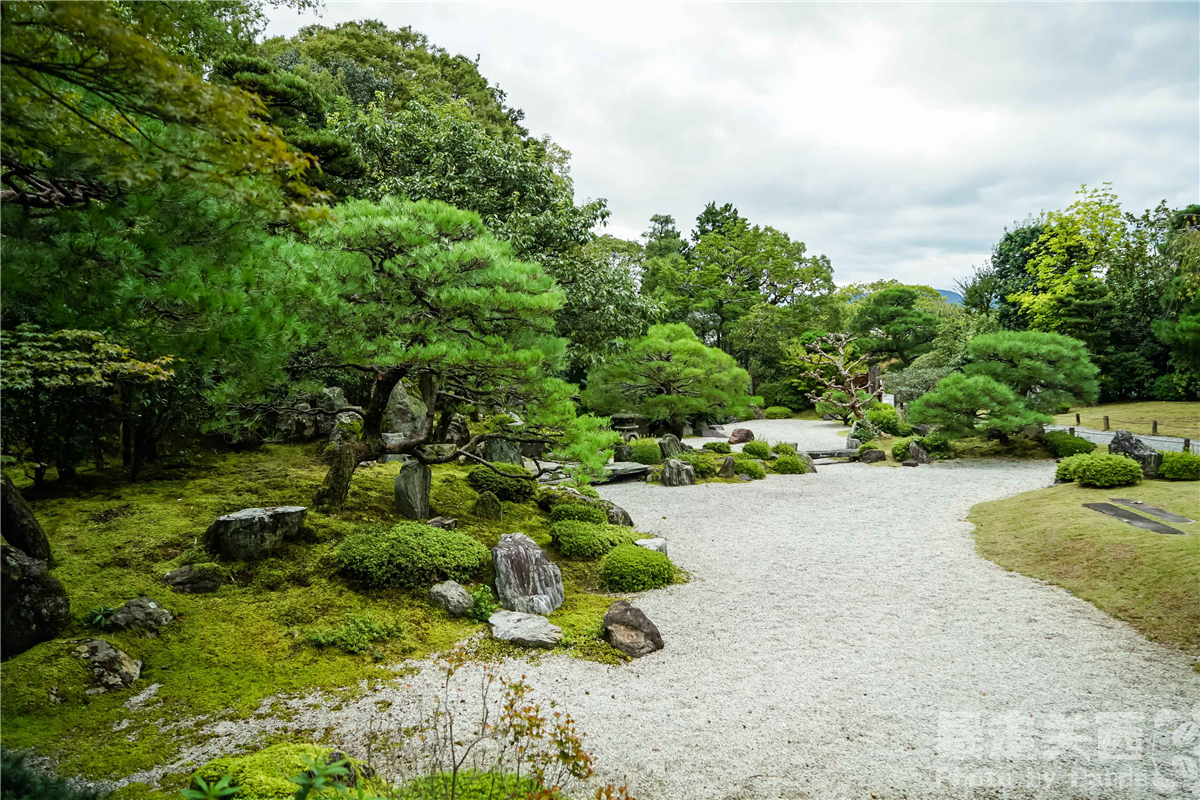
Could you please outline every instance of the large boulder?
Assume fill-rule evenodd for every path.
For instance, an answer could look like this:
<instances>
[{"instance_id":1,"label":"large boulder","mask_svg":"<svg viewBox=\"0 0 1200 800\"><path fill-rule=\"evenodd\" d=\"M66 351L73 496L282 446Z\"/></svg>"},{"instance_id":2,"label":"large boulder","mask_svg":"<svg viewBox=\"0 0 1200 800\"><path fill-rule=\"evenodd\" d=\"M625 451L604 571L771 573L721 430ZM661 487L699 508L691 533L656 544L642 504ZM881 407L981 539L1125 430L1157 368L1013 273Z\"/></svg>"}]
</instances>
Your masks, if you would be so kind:
<instances>
[{"instance_id":1,"label":"large boulder","mask_svg":"<svg viewBox=\"0 0 1200 800\"><path fill-rule=\"evenodd\" d=\"M336 414L328 436L329 442L336 444L358 440L362 433L363 417L355 411L344 411Z\"/></svg>"},{"instance_id":2,"label":"large boulder","mask_svg":"<svg viewBox=\"0 0 1200 800\"><path fill-rule=\"evenodd\" d=\"M64 587L58 579L50 575L47 562L32 558L14 547L0 545L0 655L6 659L23 652L38 643L52 639L64 630L70 621L70 604Z\"/></svg>"},{"instance_id":3,"label":"large boulder","mask_svg":"<svg viewBox=\"0 0 1200 800\"><path fill-rule=\"evenodd\" d=\"M916 461L919 464L930 464L931 460L928 452L915 441L909 443L909 450L910 460Z\"/></svg>"},{"instance_id":4,"label":"large boulder","mask_svg":"<svg viewBox=\"0 0 1200 800\"><path fill-rule=\"evenodd\" d=\"M735 460L732 455L727 455L722 462L717 472L717 476L723 478L732 478L736 476Z\"/></svg>"},{"instance_id":5,"label":"large boulder","mask_svg":"<svg viewBox=\"0 0 1200 800\"><path fill-rule=\"evenodd\" d=\"M627 444L616 445L614 449L613 462L627 462L632 460L632 448Z\"/></svg>"},{"instance_id":6,"label":"large boulder","mask_svg":"<svg viewBox=\"0 0 1200 800\"><path fill-rule=\"evenodd\" d=\"M610 501L603 500L595 501L594 499L593 504L598 505L604 510L609 524L630 527L635 526L630 515L626 510Z\"/></svg>"},{"instance_id":7,"label":"large boulder","mask_svg":"<svg viewBox=\"0 0 1200 800\"><path fill-rule=\"evenodd\" d=\"M418 432L424 423L428 408L418 396L410 394L403 381L397 383L390 395L385 410L382 425L382 432L399 434L404 438L410 438Z\"/></svg>"},{"instance_id":8,"label":"large boulder","mask_svg":"<svg viewBox=\"0 0 1200 800\"><path fill-rule=\"evenodd\" d=\"M615 647L633 658L638 658L662 649L664 645L661 633L643 612L624 601L617 601L612 604L604 616L603 624L604 638Z\"/></svg>"},{"instance_id":9,"label":"large boulder","mask_svg":"<svg viewBox=\"0 0 1200 800\"><path fill-rule=\"evenodd\" d=\"M430 590L430 595L432 602L453 616L464 616L471 611L474 606L474 602L464 587L455 581L449 580L432 586Z\"/></svg>"},{"instance_id":10,"label":"large boulder","mask_svg":"<svg viewBox=\"0 0 1200 800\"><path fill-rule=\"evenodd\" d=\"M170 571L163 578L164 583L177 592L195 594L216 592L224 582L224 577L220 569L216 564L208 563L186 565Z\"/></svg>"},{"instance_id":11,"label":"large boulder","mask_svg":"<svg viewBox=\"0 0 1200 800\"><path fill-rule=\"evenodd\" d=\"M320 415L313 413L311 404L304 402L297 402L288 409L283 411L278 414L276 425L279 436L284 442L307 442L328 435L327 430L324 434L319 431L319 425Z\"/></svg>"},{"instance_id":12,"label":"large boulder","mask_svg":"<svg viewBox=\"0 0 1200 800\"><path fill-rule=\"evenodd\" d=\"M483 442L480 448L480 456L491 463L507 463L523 465L524 461L519 445L513 442L502 439L488 439Z\"/></svg>"},{"instance_id":13,"label":"large boulder","mask_svg":"<svg viewBox=\"0 0 1200 800\"><path fill-rule=\"evenodd\" d=\"M303 525L307 511L305 507L295 506L249 508L220 517L204 532L204 542L210 551L230 560L252 561L266 557L277 551L285 540L297 534Z\"/></svg>"},{"instance_id":14,"label":"large boulder","mask_svg":"<svg viewBox=\"0 0 1200 800\"><path fill-rule=\"evenodd\" d=\"M428 466L413 459L403 463L399 472L394 481L394 508L404 517L411 520L426 520L431 516L430 499L429 501L432 479L432 472Z\"/></svg>"},{"instance_id":15,"label":"large boulder","mask_svg":"<svg viewBox=\"0 0 1200 800\"><path fill-rule=\"evenodd\" d=\"M0 492L0 531L10 545L20 550L31 558L47 562L51 560L50 544L44 530L29 507L20 491L6 474L3 474Z\"/></svg>"},{"instance_id":16,"label":"large boulder","mask_svg":"<svg viewBox=\"0 0 1200 800\"><path fill-rule=\"evenodd\" d=\"M453 414L446 433L446 442L455 445L456 447L462 447L469 443L471 436L468 425L468 420L463 414L456 413Z\"/></svg>"},{"instance_id":17,"label":"large boulder","mask_svg":"<svg viewBox=\"0 0 1200 800\"><path fill-rule=\"evenodd\" d=\"M806 452L798 454L806 466L806 472L810 474L815 474L817 471L817 467L813 458Z\"/></svg>"},{"instance_id":18,"label":"large boulder","mask_svg":"<svg viewBox=\"0 0 1200 800\"><path fill-rule=\"evenodd\" d=\"M143 662L133 659L103 639L87 639L74 649L74 655L83 660L92 677L94 687L87 690L86 694L100 694L129 687L139 678Z\"/></svg>"},{"instance_id":19,"label":"large boulder","mask_svg":"<svg viewBox=\"0 0 1200 800\"><path fill-rule=\"evenodd\" d=\"M859 458L860 462L868 464L886 461L886 455L883 450L875 449L870 449L860 453Z\"/></svg>"},{"instance_id":20,"label":"large boulder","mask_svg":"<svg viewBox=\"0 0 1200 800\"><path fill-rule=\"evenodd\" d=\"M502 507L498 497L492 492L486 491L481 493L472 508L472 514L477 517L488 520L499 521L502 519Z\"/></svg>"},{"instance_id":21,"label":"large boulder","mask_svg":"<svg viewBox=\"0 0 1200 800\"><path fill-rule=\"evenodd\" d=\"M1117 430L1108 447L1109 453L1123 455L1133 459L1141 465L1145 477L1156 477L1162 462L1162 454L1126 430Z\"/></svg>"},{"instance_id":22,"label":"large boulder","mask_svg":"<svg viewBox=\"0 0 1200 800\"><path fill-rule=\"evenodd\" d=\"M665 460L659 478L660 483L664 486L683 486L695 484L695 469L690 465L674 458Z\"/></svg>"},{"instance_id":23,"label":"large boulder","mask_svg":"<svg viewBox=\"0 0 1200 800\"><path fill-rule=\"evenodd\" d=\"M748 429L740 428L735 428L731 433L727 441L729 445L742 444L754 440L754 433Z\"/></svg>"},{"instance_id":24,"label":"large boulder","mask_svg":"<svg viewBox=\"0 0 1200 800\"><path fill-rule=\"evenodd\" d=\"M663 459L667 459L674 458L682 454L684 450L679 438L672 434L667 434L657 439Z\"/></svg>"},{"instance_id":25,"label":"large boulder","mask_svg":"<svg viewBox=\"0 0 1200 800\"><path fill-rule=\"evenodd\" d=\"M168 610L152 599L142 596L129 601L114 612L109 619L108 627L112 629L138 631L148 635L156 635L159 630L175 618Z\"/></svg>"},{"instance_id":26,"label":"large boulder","mask_svg":"<svg viewBox=\"0 0 1200 800\"><path fill-rule=\"evenodd\" d=\"M492 551L496 580L496 587L500 603L506 609L531 614L548 615L564 603L564 592L559 567L551 562L533 540L521 532L502 535L499 543Z\"/></svg>"},{"instance_id":27,"label":"large boulder","mask_svg":"<svg viewBox=\"0 0 1200 800\"><path fill-rule=\"evenodd\" d=\"M553 648L562 638L562 630L549 622L545 617L534 614L503 610L498 610L491 615L488 621L494 637L522 646Z\"/></svg>"}]
</instances>

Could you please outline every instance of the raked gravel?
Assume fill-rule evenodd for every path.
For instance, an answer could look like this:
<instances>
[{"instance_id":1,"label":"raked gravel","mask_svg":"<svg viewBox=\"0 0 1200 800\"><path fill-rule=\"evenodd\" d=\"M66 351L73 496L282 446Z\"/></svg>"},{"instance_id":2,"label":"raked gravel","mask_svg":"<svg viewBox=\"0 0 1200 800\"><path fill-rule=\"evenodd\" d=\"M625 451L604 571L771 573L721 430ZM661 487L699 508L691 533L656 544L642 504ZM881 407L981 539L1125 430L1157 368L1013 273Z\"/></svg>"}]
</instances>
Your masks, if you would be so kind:
<instances>
[{"instance_id":1,"label":"raked gravel","mask_svg":"<svg viewBox=\"0 0 1200 800\"><path fill-rule=\"evenodd\" d=\"M676 488L630 483L602 487L601 494L628 509L640 529L668 539L672 558L693 575L689 583L636 596L634 602L660 627L666 650L617 668L556 655L502 665L508 675L526 674L542 699L556 699L575 715L603 779L625 780L636 797L660 800L715 798L1080 797L1194 797L1181 784L1164 794L1147 785L1157 761L1170 778L1170 758L1196 745L1174 718L1154 717L1161 709L1200 714L1200 679L1187 656L1149 642L1129 627L1058 588L1004 570L975 554L966 515L972 504L1050 485L1054 467L1046 462L976 461L897 469L851 464L823 467L817 475L775 476L750 484L708 484ZM381 700L398 700L397 709L433 692L428 671L400 687L377 688L337 709L315 697L292 702L297 716L284 724L268 714L251 721L217 725L197 758L250 744L284 725L328 731L330 740L356 752ZM1110 712L1141 713L1140 761L1104 761L1114 743L1101 735L1122 718L1094 717ZM1069 753L1045 760L1054 743L1037 732L1057 714L1076 715L1078 738ZM952 719L983 726L983 753L962 761L951 748L972 744L949 725ZM958 787L961 779L1009 782L1010 788L969 793ZM1138 786L1112 785L1104 776L1133 768ZM1039 788L1029 782L1034 773L1054 782Z\"/></svg>"},{"instance_id":2,"label":"raked gravel","mask_svg":"<svg viewBox=\"0 0 1200 800\"><path fill-rule=\"evenodd\" d=\"M724 424L721 428L727 435L737 428L746 428L753 432L756 440L764 441L770 444L781 442L797 443L799 450L824 450L844 448L848 428L838 421L790 420L769 420L763 419ZM695 447L700 447L706 441L719 441L711 438L687 437L683 441ZM735 445L732 449L741 450L743 445Z\"/></svg>"}]
</instances>

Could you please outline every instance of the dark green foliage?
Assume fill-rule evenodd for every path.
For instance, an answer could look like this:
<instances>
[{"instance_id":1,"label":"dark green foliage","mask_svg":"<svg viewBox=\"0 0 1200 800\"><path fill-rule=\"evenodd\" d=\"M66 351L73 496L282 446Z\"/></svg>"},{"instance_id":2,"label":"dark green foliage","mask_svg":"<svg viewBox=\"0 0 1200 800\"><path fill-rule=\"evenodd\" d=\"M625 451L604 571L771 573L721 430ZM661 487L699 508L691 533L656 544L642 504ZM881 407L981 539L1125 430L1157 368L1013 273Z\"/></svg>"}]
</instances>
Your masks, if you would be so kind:
<instances>
[{"instance_id":1,"label":"dark green foliage","mask_svg":"<svg viewBox=\"0 0 1200 800\"><path fill-rule=\"evenodd\" d=\"M923 437L918 440L919 444L934 459L947 458L951 455L950 443L951 437L945 433L941 432L935 432Z\"/></svg>"},{"instance_id":2,"label":"dark green foliage","mask_svg":"<svg viewBox=\"0 0 1200 800\"><path fill-rule=\"evenodd\" d=\"M768 459L772 457L770 446L766 442L760 441L751 441L744 444L741 452L747 456L759 459Z\"/></svg>"},{"instance_id":3,"label":"dark green foliage","mask_svg":"<svg viewBox=\"0 0 1200 800\"><path fill-rule=\"evenodd\" d=\"M775 473L782 474L803 474L807 472L805 463L794 453L780 455L772 465L772 469Z\"/></svg>"},{"instance_id":4,"label":"dark green foliage","mask_svg":"<svg viewBox=\"0 0 1200 800\"><path fill-rule=\"evenodd\" d=\"M707 453L703 453L694 451L687 451L676 457L681 461L692 466L695 472L696 478L711 478L716 476L719 465L714 456Z\"/></svg>"},{"instance_id":5,"label":"dark green foliage","mask_svg":"<svg viewBox=\"0 0 1200 800\"><path fill-rule=\"evenodd\" d=\"M349 535L341 544L336 553L336 561L339 572L348 578L373 588L396 587L415 588L446 580L468 583L478 577L490 562L489 550L472 537L462 532L437 528L419 522L404 522L386 531L376 530Z\"/></svg>"},{"instance_id":6,"label":"dark green foliage","mask_svg":"<svg viewBox=\"0 0 1200 800\"><path fill-rule=\"evenodd\" d=\"M471 610L467 613L468 617L477 621L486 623L493 612L501 608L490 586L483 584L468 593L474 602Z\"/></svg>"},{"instance_id":7,"label":"dark green foliage","mask_svg":"<svg viewBox=\"0 0 1200 800\"><path fill-rule=\"evenodd\" d=\"M768 419L790 419L794 412L789 408L781 406L772 406L764 410L764 416Z\"/></svg>"},{"instance_id":8,"label":"dark green foliage","mask_svg":"<svg viewBox=\"0 0 1200 800\"><path fill-rule=\"evenodd\" d=\"M0 747L0 800L100 800L110 793L97 788L89 787L80 788L69 783L66 780L32 767L27 763L27 755Z\"/></svg>"},{"instance_id":9,"label":"dark green foliage","mask_svg":"<svg viewBox=\"0 0 1200 800\"><path fill-rule=\"evenodd\" d=\"M910 422L932 424L947 432L962 435L972 435L986 429L996 430L1003 435L1011 434L1025 425L1051 421L1050 417L1031 411L1011 388L987 376L955 373L939 381L935 390L915 400L908 409L907 416Z\"/></svg>"},{"instance_id":10,"label":"dark green foliage","mask_svg":"<svg viewBox=\"0 0 1200 800\"><path fill-rule=\"evenodd\" d=\"M648 590L668 585L674 581L674 569L668 557L661 553L631 544L617 546L605 556L601 569L601 580L605 587L612 591L621 592L635 592Z\"/></svg>"},{"instance_id":11,"label":"dark green foliage","mask_svg":"<svg viewBox=\"0 0 1200 800\"><path fill-rule=\"evenodd\" d=\"M637 463L646 464L658 464L663 460L660 446L656 439L635 439L628 443L632 451L631 460Z\"/></svg>"},{"instance_id":12,"label":"dark green foliage","mask_svg":"<svg viewBox=\"0 0 1200 800\"><path fill-rule=\"evenodd\" d=\"M963 371L967 376L986 376L1008 387L1032 409L1038 411L1052 410L1060 403L1089 405L1095 402L1099 393L1098 372L1082 341L1058 334L1037 331L1003 332L973 337L968 346L968 362Z\"/></svg>"},{"instance_id":13,"label":"dark green foliage","mask_svg":"<svg viewBox=\"0 0 1200 800\"><path fill-rule=\"evenodd\" d=\"M574 521L564 521L553 524L551 528L552 537L564 557L574 560L593 560L599 558L614 548L624 544L630 544L636 539L646 537L626 526L622 526Z\"/></svg>"},{"instance_id":14,"label":"dark green foliage","mask_svg":"<svg viewBox=\"0 0 1200 800\"><path fill-rule=\"evenodd\" d=\"M1059 481L1072 482L1076 480L1079 468L1092 456L1086 453L1078 454L1066 457L1059 461L1056 467L1055 480Z\"/></svg>"},{"instance_id":15,"label":"dark green foliage","mask_svg":"<svg viewBox=\"0 0 1200 800\"><path fill-rule=\"evenodd\" d=\"M901 462L909 458L909 445L912 441L916 441L918 437L904 437L894 441L891 446L891 455L894 461Z\"/></svg>"},{"instance_id":16,"label":"dark green foliage","mask_svg":"<svg viewBox=\"0 0 1200 800\"><path fill-rule=\"evenodd\" d=\"M493 469L482 465L472 468L468 473L467 479L472 488L481 493L489 491L494 493L501 501L522 502L532 497L536 485L527 469L519 465L502 463L490 465L503 474L498 474Z\"/></svg>"},{"instance_id":17,"label":"dark green foliage","mask_svg":"<svg viewBox=\"0 0 1200 800\"><path fill-rule=\"evenodd\" d=\"M607 516L602 509L591 505L564 503L558 505L551 511L550 518L552 523L570 520L599 524L607 523Z\"/></svg>"},{"instance_id":18,"label":"dark green foliage","mask_svg":"<svg viewBox=\"0 0 1200 800\"><path fill-rule=\"evenodd\" d=\"M739 453L734 456L735 459L734 466L736 474L743 474L755 480L760 480L766 478L766 470L762 464L748 456Z\"/></svg>"},{"instance_id":19,"label":"dark green foliage","mask_svg":"<svg viewBox=\"0 0 1200 800\"><path fill-rule=\"evenodd\" d=\"M718 441L716 442L707 442L702 445L702 449L721 454L729 454L731 451L731 446L726 442Z\"/></svg>"},{"instance_id":20,"label":"dark green foliage","mask_svg":"<svg viewBox=\"0 0 1200 800\"><path fill-rule=\"evenodd\" d=\"M1101 488L1135 485L1141 482L1143 475L1141 464L1123 455L1103 453L1093 453L1083 456L1082 460L1075 469L1075 479L1080 485Z\"/></svg>"},{"instance_id":21,"label":"dark green foliage","mask_svg":"<svg viewBox=\"0 0 1200 800\"><path fill-rule=\"evenodd\" d=\"M796 387L792 381L782 380L758 384L755 389L768 406L780 406L792 409L804 409L812 406L812 402Z\"/></svg>"},{"instance_id":22,"label":"dark green foliage","mask_svg":"<svg viewBox=\"0 0 1200 800\"><path fill-rule=\"evenodd\" d=\"M1083 453L1091 453L1095 448L1095 443L1081 437L1073 436L1065 431L1052 431L1045 434L1044 440L1047 448L1054 456L1061 458Z\"/></svg>"},{"instance_id":23,"label":"dark green foliage","mask_svg":"<svg viewBox=\"0 0 1200 800\"><path fill-rule=\"evenodd\" d=\"M1163 452L1163 458L1158 475L1167 480L1178 480L1191 481L1200 480L1200 454L1188 452Z\"/></svg>"},{"instance_id":24,"label":"dark green foliage","mask_svg":"<svg viewBox=\"0 0 1200 800\"><path fill-rule=\"evenodd\" d=\"M857 309L850 323L851 330L861 336L860 345L865 352L873 353L877 361L899 359L903 366L908 366L915 358L932 349L938 329L938 317L917 307L918 292L908 287L895 287L880 290L868 296Z\"/></svg>"},{"instance_id":25,"label":"dark green foliage","mask_svg":"<svg viewBox=\"0 0 1200 800\"><path fill-rule=\"evenodd\" d=\"M902 420L897 409L893 406L884 404L870 408L866 414L866 421L880 432L895 436L906 436L911 434L911 426Z\"/></svg>"}]
</instances>

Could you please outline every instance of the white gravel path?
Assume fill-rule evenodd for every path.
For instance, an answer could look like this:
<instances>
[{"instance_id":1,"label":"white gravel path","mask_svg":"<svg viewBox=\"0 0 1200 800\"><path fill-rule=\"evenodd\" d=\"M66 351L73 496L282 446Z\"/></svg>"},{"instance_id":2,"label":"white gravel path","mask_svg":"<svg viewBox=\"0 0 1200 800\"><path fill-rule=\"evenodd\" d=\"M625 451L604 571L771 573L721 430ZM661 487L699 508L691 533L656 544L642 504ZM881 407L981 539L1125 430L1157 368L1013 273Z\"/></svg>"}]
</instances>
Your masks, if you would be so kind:
<instances>
[{"instance_id":1,"label":"white gravel path","mask_svg":"<svg viewBox=\"0 0 1200 800\"><path fill-rule=\"evenodd\" d=\"M797 443L800 450L825 450L845 447L847 426L837 421L790 420L767 420L763 419L724 424L721 428L728 434L735 428L746 428L754 433L755 439L770 443L785 442ZM688 437L682 440L694 447L700 447L706 441L722 441L710 438ZM733 449L740 450L742 446L737 444Z\"/></svg>"},{"instance_id":2,"label":"white gravel path","mask_svg":"<svg viewBox=\"0 0 1200 800\"><path fill-rule=\"evenodd\" d=\"M664 634L667 649L617 669L562 656L504 664L510 675L526 674L540 696L559 700L577 719L604 779L625 780L642 800L797 798L1029 797L1050 798L1194 797L1189 786L1151 788L1148 781L1172 777L1171 757L1197 757L1195 731L1159 711L1200 716L1200 679L1186 655L1150 643L1130 628L1060 589L1002 569L976 555L965 515L973 504L1047 486L1054 470L1048 462L951 462L914 469L886 469L853 464L824 467L817 475L775 476L750 484L706 484L678 489L630 482L602 487L603 495L628 509L640 528L668 538L672 558L694 576L689 583L639 595L635 600ZM408 700L431 685L419 677L406 688L377 690L337 708L312 701L292 724L329 732L352 752L380 699ZM1049 731L1061 714L1077 715L1075 750L1055 758ZM251 726L217 727L214 748L258 737L271 727L262 717ZM1112 749L1131 740L1139 745L1135 761L1106 760ZM1140 741L1107 736L1118 721L1146 734ZM973 745L972 731L981 733L982 753L959 760L955 748ZM963 791L959 782L1005 783L1006 790ZM1094 716L1109 713L1139 713L1142 718ZM1137 785L1120 786L1123 769Z\"/></svg>"}]
</instances>

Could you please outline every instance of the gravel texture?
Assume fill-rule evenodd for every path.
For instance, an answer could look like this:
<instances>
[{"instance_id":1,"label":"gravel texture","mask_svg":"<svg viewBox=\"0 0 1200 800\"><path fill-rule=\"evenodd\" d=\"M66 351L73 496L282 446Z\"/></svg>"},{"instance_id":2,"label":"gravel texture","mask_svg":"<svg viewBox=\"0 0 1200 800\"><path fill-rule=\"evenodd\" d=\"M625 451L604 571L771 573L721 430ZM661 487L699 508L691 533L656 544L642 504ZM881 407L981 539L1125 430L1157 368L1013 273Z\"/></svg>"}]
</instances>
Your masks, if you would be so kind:
<instances>
[{"instance_id":1,"label":"gravel texture","mask_svg":"<svg viewBox=\"0 0 1200 800\"><path fill-rule=\"evenodd\" d=\"M846 463L811 475L775 476L748 484L712 483L678 488L632 483L604 486L601 494L629 510L640 529L668 539L673 560L693 574L690 582L632 598L663 633L665 650L618 668L557 655L505 663L502 673L526 676L540 698L560 701L579 723L603 779L622 781L642 800L912 797L1194 797L1191 785L1148 785L1158 764L1162 781L1172 777L1171 757L1196 757L1197 734L1160 710L1200 716L1200 678L1186 655L1148 642L1135 631L1061 589L1006 571L976 555L965 515L972 504L1050 485L1052 462L950 462L906 470ZM286 725L331 732L331 740L355 753L381 699L396 701L388 728L433 695L433 677L428 670L397 687L376 687L339 708L312 697L290 703L298 715ZM282 725L269 716L216 726L206 748L217 753L252 742ZM1138 761L1110 761L1112 719L1095 714L1141 713ZM772 439L818 441L827 434L787 420L750 423ZM1078 715L1074 749L1054 758L1055 741L1047 733L1061 714ZM960 761L954 748L971 745L948 721L984 725L983 752ZM1139 785L1114 785L1107 775L1133 769ZM960 782L1009 783L1006 789L962 790Z\"/></svg>"},{"instance_id":2,"label":"gravel texture","mask_svg":"<svg viewBox=\"0 0 1200 800\"><path fill-rule=\"evenodd\" d=\"M781 442L798 443L798 450L823 450L845 448L848 427L836 421L790 420L769 420L763 419L724 424L721 428L726 432L726 437L736 428L744 428L753 431L756 441L765 441L770 444ZM724 439L689 437L682 440L694 447L699 447L710 441L724 441ZM732 450L740 451L744 445L733 445Z\"/></svg>"}]
</instances>

